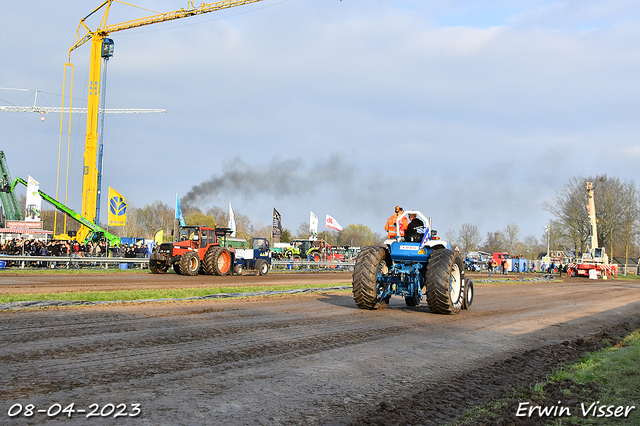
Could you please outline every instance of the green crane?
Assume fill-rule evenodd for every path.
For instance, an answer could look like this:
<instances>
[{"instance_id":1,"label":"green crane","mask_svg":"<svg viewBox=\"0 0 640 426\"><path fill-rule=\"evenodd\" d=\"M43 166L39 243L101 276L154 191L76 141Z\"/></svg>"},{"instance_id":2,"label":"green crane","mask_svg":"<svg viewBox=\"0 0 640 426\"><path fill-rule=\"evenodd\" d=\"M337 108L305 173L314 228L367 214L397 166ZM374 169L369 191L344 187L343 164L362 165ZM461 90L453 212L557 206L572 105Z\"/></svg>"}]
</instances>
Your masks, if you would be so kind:
<instances>
[{"instance_id":1,"label":"green crane","mask_svg":"<svg viewBox=\"0 0 640 426\"><path fill-rule=\"evenodd\" d=\"M8 167L6 162L6 158L4 152L0 150L0 198L4 207L5 215L7 220L18 221L22 221L23 219L22 213L15 195L12 190L12 182Z\"/></svg>"},{"instance_id":2,"label":"green crane","mask_svg":"<svg viewBox=\"0 0 640 426\"><path fill-rule=\"evenodd\" d=\"M103 237L108 240L110 245L115 246L120 245L120 237L109 233L105 230L80 214L61 203L40 190L38 190L39 195L46 201L51 204L60 211L80 223L91 231L84 240L87 241L93 239L100 239ZM13 194L16 185L20 183L27 187L27 182L23 179L17 176L10 188L11 193Z\"/></svg>"}]
</instances>

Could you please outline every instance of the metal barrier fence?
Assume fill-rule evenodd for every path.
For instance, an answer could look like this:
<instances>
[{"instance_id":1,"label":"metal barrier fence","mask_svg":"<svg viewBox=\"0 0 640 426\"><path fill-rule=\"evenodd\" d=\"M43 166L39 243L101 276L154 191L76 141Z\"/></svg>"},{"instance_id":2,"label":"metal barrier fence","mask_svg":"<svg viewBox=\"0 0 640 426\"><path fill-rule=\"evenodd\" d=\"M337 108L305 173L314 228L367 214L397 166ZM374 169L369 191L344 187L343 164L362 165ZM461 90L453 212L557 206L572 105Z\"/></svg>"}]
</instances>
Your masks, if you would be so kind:
<instances>
[{"instance_id":1,"label":"metal barrier fence","mask_svg":"<svg viewBox=\"0 0 640 426\"><path fill-rule=\"evenodd\" d=\"M46 265L42 267L48 267L53 263L56 267L61 266L68 268L76 267L80 264L94 264L106 267L107 269L110 264L117 264L120 268L119 264L135 264L141 267L148 266L149 258L131 258L109 257L91 257L69 256L8 256L0 256L0 262L13 263L20 263L20 267L23 268L27 265L34 262L37 262Z\"/></svg>"},{"instance_id":2,"label":"metal barrier fence","mask_svg":"<svg viewBox=\"0 0 640 426\"><path fill-rule=\"evenodd\" d=\"M302 261L282 260L272 260L272 267L283 267L286 269L305 269L313 267L331 268L335 269L336 268L353 267L355 264L355 262L345 262L323 261L315 262L317 261L310 261L306 260Z\"/></svg>"},{"instance_id":3,"label":"metal barrier fence","mask_svg":"<svg viewBox=\"0 0 640 426\"><path fill-rule=\"evenodd\" d=\"M20 263L23 269L27 263L39 262L45 264L55 263L57 267L64 264L66 268L73 267L74 264L95 264L103 266L107 269L109 264L134 264L143 267L148 266L149 258L96 257L56 256L0 256L0 262L5 261L5 262ZM318 262L305 260L305 261L272 260L272 268L293 269L306 269L314 267L336 269L355 266L355 262L344 262L322 261Z\"/></svg>"}]
</instances>

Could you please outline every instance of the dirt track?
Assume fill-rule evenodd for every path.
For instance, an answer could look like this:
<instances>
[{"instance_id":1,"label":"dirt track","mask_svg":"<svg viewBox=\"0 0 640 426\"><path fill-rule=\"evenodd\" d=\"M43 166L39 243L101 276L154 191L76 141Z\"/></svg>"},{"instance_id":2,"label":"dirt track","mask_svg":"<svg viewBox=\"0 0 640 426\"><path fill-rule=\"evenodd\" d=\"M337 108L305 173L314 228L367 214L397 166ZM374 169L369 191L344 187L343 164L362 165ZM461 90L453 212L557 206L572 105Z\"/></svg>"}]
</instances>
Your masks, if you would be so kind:
<instances>
[{"instance_id":1,"label":"dirt track","mask_svg":"<svg viewBox=\"0 0 640 426\"><path fill-rule=\"evenodd\" d=\"M198 275L194 277L186 277L171 273L164 275L155 275L150 273L110 274L72 275L11 274L3 272L0 276L0 294L51 293L59 292L136 290L145 289L207 288L247 286L267 286L291 284L304 284L308 285L325 283L332 286L338 283L351 283L351 272L272 273L262 276L249 275L224 277L204 275Z\"/></svg>"},{"instance_id":2,"label":"dirt track","mask_svg":"<svg viewBox=\"0 0 640 426\"><path fill-rule=\"evenodd\" d=\"M534 377L556 361L570 359L574 339L594 337L597 332L627 321L635 324L640 317L640 283L618 280L600 281L576 280L560 283L494 284L477 285L473 309L455 316L433 315L426 307L407 308L402 300L394 297L386 311L357 310L349 292L228 300L141 304L0 312L0 362L4 369L0 379L0 424L40 424L48 418L45 412L9 419L7 413L12 404L35 404L37 409L47 409L56 403L87 409L90 404L128 404L139 403L142 411L138 417L92 419L101 424L197 425L228 424L440 424L457 416L466 405L479 402L500 391L511 378ZM117 275L118 286L150 285L148 275ZM46 424L88 424L85 414L76 413L70 418L59 416ZM0 289L27 278L1 275ZM108 285L109 278L90 277L86 285ZM296 275L279 276L275 274L266 276L294 283ZM322 274L303 278L330 283ZM185 278L168 276L166 286ZM344 276L334 275L335 282L345 282ZM202 277L204 285L217 277Z\"/></svg>"}]
</instances>

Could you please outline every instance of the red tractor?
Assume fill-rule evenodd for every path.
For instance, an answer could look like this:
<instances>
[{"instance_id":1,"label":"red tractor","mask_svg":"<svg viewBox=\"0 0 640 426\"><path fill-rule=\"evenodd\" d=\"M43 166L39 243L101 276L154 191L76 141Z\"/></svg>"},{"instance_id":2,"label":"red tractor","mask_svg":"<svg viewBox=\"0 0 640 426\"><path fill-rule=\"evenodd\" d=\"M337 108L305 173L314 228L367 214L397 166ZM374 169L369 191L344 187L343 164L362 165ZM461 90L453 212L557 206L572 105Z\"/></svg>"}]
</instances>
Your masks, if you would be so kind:
<instances>
[{"instance_id":1,"label":"red tractor","mask_svg":"<svg viewBox=\"0 0 640 426\"><path fill-rule=\"evenodd\" d=\"M235 248L226 246L226 237L231 234L232 230L228 228L213 228L197 226L186 226L180 228L180 233L177 242L167 243L162 243L156 251L150 255L149 268L155 274L165 274L171 265L177 274L194 276L200 273L223 276L232 271Z\"/></svg>"}]
</instances>

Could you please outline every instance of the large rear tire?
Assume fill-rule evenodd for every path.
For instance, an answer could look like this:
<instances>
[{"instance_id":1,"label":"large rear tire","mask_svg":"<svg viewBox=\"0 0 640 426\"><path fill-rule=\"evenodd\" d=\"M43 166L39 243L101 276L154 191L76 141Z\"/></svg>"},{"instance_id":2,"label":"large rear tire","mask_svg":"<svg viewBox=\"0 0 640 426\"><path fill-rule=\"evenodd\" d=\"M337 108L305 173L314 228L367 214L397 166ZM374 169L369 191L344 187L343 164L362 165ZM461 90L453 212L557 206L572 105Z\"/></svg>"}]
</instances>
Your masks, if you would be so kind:
<instances>
[{"instance_id":1,"label":"large rear tire","mask_svg":"<svg viewBox=\"0 0 640 426\"><path fill-rule=\"evenodd\" d=\"M149 260L149 268L153 274L165 274L170 266L164 262L151 259L153 260Z\"/></svg>"},{"instance_id":2,"label":"large rear tire","mask_svg":"<svg viewBox=\"0 0 640 426\"><path fill-rule=\"evenodd\" d=\"M189 251L182 255L179 264L179 268L183 275L194 276L198 274L200 267L200 260L196 252Z\"/></svg>"},{"instance_id":3,"label":"large rear tire","mask_svg":"<svg viewBox=\"0 0 640 426\"><path fill-rule=\"evenodd\" d=\"M388 266L386 262L386 249L378 246L371 246L363 248L358 255L354 268L352 284L354 300L359 308L364 309L381 309L386 307L389 299L381 300L378 293L383 288L378 288L377 279L379 275L383 275L388 273Z\"/></svg>"},{"instance_id":4,"label":"large rear tire","mask_svg":"<svg viewBox=\"0 0 640 426\"><path fill-rule=\"evenodd\" d=\"M232 269L232 260L230 252L224 248L218 247L215 252L213 259L213 271L215 275L221 276L225 276L229 274Z\"/></svg>"},{"instance_id":5,"label":"large rear tire","mask_svg":"<svg viewBox=\"0 0 640 426\"><path fill-rule=\"evenodd\" d=\"M179 275L183 275L183 274L180 268L180 263L181 262L177 261L173 263L173 268L175 273Z\"/></svg>"},{"instance_id":6,"label":"large rear tire","mask_svg":"<svg viewBox=\"0 0 640 426\"><path fill-rule=\"evenodd\" d=\"M208 275L219 275L216 272L216 262L220 255L221 247L217 246L211 246L207 251L204 256L202 262L204 273Z\"/></svg>"},{"instance_id":7,"label":"large rear tire","mask_svg":"<svg viewBox=\"0 0 640 426\"><path fill-rule=\"evenodd\" d=\"M455 314L459 312L462 307L464 296L464 267L460 255L448 249L438 249L433 252L430 257L428 262L425 279L427 300L430 311L434 313L445 314Z\"/></svg>"}]
</instances>

